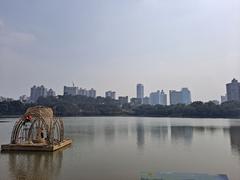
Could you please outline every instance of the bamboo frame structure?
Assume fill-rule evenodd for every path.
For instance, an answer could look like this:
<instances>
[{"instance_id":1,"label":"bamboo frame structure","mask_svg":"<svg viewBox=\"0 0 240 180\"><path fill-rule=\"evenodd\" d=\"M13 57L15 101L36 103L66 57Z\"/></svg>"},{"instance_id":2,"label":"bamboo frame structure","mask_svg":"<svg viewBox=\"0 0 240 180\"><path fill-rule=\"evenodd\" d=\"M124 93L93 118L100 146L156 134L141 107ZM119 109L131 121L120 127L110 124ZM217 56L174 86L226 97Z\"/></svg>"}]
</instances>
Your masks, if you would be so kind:
<instances>
[{"instance_id":1,"label":"bamboo frame structure","mask_svg":"<svg viewBox=\"0 0 240 180\"><path fill-rule=\"evenodd\" d=\"M52 109L47 107L39 106L28 108L26 112L20 119L16 121L12 131L11 139L10 144L2 145L1 148L3 150L29 150L50 151L54 151L72 143L71 139L64 139L64 129L63 122L60 118L54 117Z\"/></svg>"}]
</instances>

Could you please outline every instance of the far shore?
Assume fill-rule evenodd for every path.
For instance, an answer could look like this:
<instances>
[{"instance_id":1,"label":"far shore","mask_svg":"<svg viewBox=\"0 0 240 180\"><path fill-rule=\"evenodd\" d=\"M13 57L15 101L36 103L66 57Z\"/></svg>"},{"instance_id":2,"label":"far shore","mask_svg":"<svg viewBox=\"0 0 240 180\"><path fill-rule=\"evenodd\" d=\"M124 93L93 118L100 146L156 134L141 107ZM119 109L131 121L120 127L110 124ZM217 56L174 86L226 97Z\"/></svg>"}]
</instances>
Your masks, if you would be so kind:
<instances>
[{"instance_id":1,"label":"far shore","mask_svg":"<svg viewBox=\"0 0 240 180\"><path fill-rule=\"evenodd\" d=\"M240 117L191 117L175 116L148 116L132 115L68 115L64 116L55 116L58 117L62 117L60 118L69 117L141 117L158 118L184 118L188 119L188 118L205 119L240 119ZM20 115L0 115L0 119L9 118L19 118L22 116Z\"/></svg>"},{"instance_id":2,"label":"far shore","mask_svg":"<svg viewBox=\"0 0 240 180\"><path fill-rule=\"evenodd\" d=\"M0 118L18 118L22 115L0 115Z\"/></svg>"}]
</instances>

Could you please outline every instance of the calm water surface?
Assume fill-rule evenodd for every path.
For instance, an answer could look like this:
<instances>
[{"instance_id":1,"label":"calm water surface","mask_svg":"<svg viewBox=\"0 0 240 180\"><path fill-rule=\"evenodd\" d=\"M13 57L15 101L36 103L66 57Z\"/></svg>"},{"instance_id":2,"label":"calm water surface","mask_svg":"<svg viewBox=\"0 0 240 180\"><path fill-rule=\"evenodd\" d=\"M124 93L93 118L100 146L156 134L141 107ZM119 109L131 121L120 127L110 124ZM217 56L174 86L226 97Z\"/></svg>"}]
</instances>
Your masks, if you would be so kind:
<instances>
[{"instance_id":1,"label":"calm water surface","mask_svg":"<svg viewBox=\"0 0 240 180\"><path fill-rule=\"evenodd\" d=\"M73 145L65 150L52 153L35 153L31 152L27 153L0 153L0 180L10 180L19 178L26 179L47 180L56 179L65 180L67 179L72 180L76 179L91 180L95 179L102 180L115 180L138 179L141 172L149 171L151 172L166 171L217 174L227 174L231 180L240 180L240 120L216 119L192 119L170 118L149 118L127 117L73 117L69 118L63 118L65 123L65 136L73 139ZM16 119L0 119L0 144L9 143L12 127Z\"/></svg>"}]
</instances>

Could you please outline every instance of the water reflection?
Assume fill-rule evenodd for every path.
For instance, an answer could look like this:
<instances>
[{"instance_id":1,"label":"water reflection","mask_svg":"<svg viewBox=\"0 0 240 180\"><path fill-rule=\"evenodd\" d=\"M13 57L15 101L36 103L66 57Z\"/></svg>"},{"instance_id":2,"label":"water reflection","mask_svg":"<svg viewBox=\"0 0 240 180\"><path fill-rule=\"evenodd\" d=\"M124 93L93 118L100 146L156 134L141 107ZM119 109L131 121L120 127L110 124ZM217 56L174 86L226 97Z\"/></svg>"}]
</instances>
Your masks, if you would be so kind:
<instances>
[{"instance_id":1,"label":"water reflection","mask_svg":"<svg viewBox=\"0 0 240 180\"><path fill-rule=\"evenodd\" d=\"M191 144L193 136L193 127L189 126L171 126L171 139L175 142L183 141L188 144Z\"/></svg>"},{"instance_id":2,"label":"water reflection","mask_svg":"<svg viewBox=\"0 0 240 180\"><path fill-rule=\"evenodd\" d=\"M161 125L152 124L148 127L143 121L139 120L129 129L127 124L123 123L115 124L111 122L104 123L99 127L100 124L90 123L85 123L81 125L70 126L66 127L68 134L73 135L74 133L73 139L80 140L82 143L87 141L92 142L97 139L103 136L106 141L110 143L114 141L116 137L116 133L118 134L118 138L125 139L127 140L128 134L136 134L136 143L138 148L141 149L145 146L146 142L146 134L150 134L150 140L148 137L147 141L155 140L165 142L169 141L168 137L170 137L173 143L183 143L191 146L193 139L193 135L200 136L205 136L214 135L222 131L225 137L230 137L231 146L232 150L240 153L240 126L234 126L230 127L226 126L220 127L222 126L179 126L171 125L167 126L165 125L161 126Z\"/></svg>"},{"instance_id":3,"label":"water reflection","mask_svg":"<svg viewBox=\"0 0 240 180\"><path fill-rule=\"evenodd\" d=\"M141 122L137 122L136 128L137 134L137 145L140 149L141 148L144 146L145 140L144 133L145 133L144 129L144 125L143 122L139 121Z\"/></svg>"},{"instance_id":4,"label":"water reflection","mask_svg":"<svg viewBox=\"0 0 240 180\"><path fill-rule=\"evenodd\" d=\"M128 135L128 125L126 124L120 124L119 126L118 124L117 131L118 133L121 137L126 138Z\"/></svg>"},{"instance_id":5,"label":"water reflection","mask_svg":"<svg viewBox=\"0 0 240 180\"><path fill-rule=\"evenodd\" d=\"M232 150L239 153L240 155L240 127L238 126L233 126L229 128L230 138Z\"/></svg>"},{"instance_id":6,"label":"water reflection","mask_svg":"<svg viewBox=\"0 0 240 180\"><path fill-rule=\"evenodd\" d=\"M206 172L213 174L224 173L228 174L231 180L239 180L240 158L240 121L222 120L177 119L140 118L122 117L84 118L67 118L65 125L65 130L66 136L74 140L72 147L67 151L50 154L48 153L20 153L0 154L0 179L8 179L12 180L18 177L25 177L21 179L40 179L44 180L59 179L112 179L116 180L123 179L139 179L139 172L147 170L165 171ZM12 127L11 123L2 123L0 127L0 144L8 142Z\"/></svg>"},{"instance_id":7,"label":"water reflection","mask_svg":"<svg viewBox=\"0 0 240 180\"><path fill-rule=\"evenodd\" d=\"M223 128L222 127L218 127L208 126L210 127L205 127L205 131L210 132L212 134L216 133L218 130L223 130Z\"/></svg>"},{"instance_id":8,"label":"water reflection","mask_svg":"<svg viewBox=\"0 0 240 180\"><path fill-rule=\"evenodd\" d=\"M152 126L151 129L151 137L155 139L161 140L165 140L167 138L168 134L168 127L162 126Z\"/></svg>"},{"instance_id":9,"label":"water reflection","mask_svg":"<svg viewBox=\"0 0 240 180\"><path fill-rule=\"evenodd\" d=\"M2 154L8 156L8 161L9 169L10 173L11 171L12 179L21 179L28 180L32 179L41 180L48 180L57 179L58 175L60 174L62 163L63 154L62 150L51 153L45 152L46 153L40 152L16 152L6 153Z\"/></svg>"},{"instance_id":10,"label":"water reflection","mask_svg":"<svg viewBox=\"0 0 240 180\"><path fill-rule=\"evenodd\" d=\"M198 127L193 127L194 132L202 134L205 133L205 127L201 126L196 126Z\"/></svg>"},{"instance_id":11,"label":"water reflection","mask_svg":"<svg viewBox=\"0 0 240 180\"><path fill-rule=\"evenodd\" d=\"M114 124L105 124L104 131L105 139L108 141L113 141L115 137L115 128Z\"/></svg>"}]
</instances>

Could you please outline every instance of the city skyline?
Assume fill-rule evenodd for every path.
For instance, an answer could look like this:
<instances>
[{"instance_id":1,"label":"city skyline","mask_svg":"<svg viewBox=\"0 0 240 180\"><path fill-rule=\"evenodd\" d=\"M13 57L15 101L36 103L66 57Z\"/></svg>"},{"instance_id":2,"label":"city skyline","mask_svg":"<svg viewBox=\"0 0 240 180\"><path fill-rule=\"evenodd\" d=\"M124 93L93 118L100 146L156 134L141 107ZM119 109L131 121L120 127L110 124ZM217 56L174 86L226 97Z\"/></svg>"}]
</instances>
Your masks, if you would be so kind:
<instances>
[{"instance_id":1,"label":"city skyline","mask_svg":"<svg viewBox=\"0 0 240 180\"><path fill-rule=\"evenodd\" d=\"M18 99L22 101L27 101L27 99L31 102L36 102L38 98L38 97L57 96L66 95L70 95L74 96L79 95L86 96L94 98L98 97L109 97L113 99L119 99L117 98L123 99L126 97L135 98L136 100L136 98L141 100L141 104L153 104L151 105L157 104L168 105L181 103L179 104L189 104L195 100L192 101L192 94L190 90L186 87L182 87L180 91L179 91L175 89L171 89L168 94L165 94L163 88L160 92L160 90L154 91L156 92L151 91L150 93L146 93L144 90L144 84L137 83L136 88L136 92L135 96L129 96L127 95L125 96L116 92L116 91L109 90L105 91L105 95L98 95L96 89L93 88L89 89L84 88L76 86L73 82L72 86L63 86L63 93L59 94L56 93L53 88L48 89L43 85L34 85L30 88L30 92L22 95L17 98ZM220 96L220 100L218 99L210 99L206 101L219 102L217 103L223 102L225 102L221 100L224 98L227 100L224 101L227 101L228 97L227 99L228 93L229 95L228 88L229 84L235 82L239 84L237 80L234 78L231 82L226 84L226 94L222 96ZM2 98L7 98L11 99L13 97L8 97L0 96ZM237 93L240 93L240 87L238 84L239 88L239 89ZM234 92L236 91L235 89Z\"/></svg>"},{"instance_id":2,"label":"city skyline","mask_svg":"<svg viewBox=\"0 0 240 180\"><path fill-rule=\"evenodd\" d=\"M3 0L0 3L0 81L1 85L0 92L1 96L18 98L22 94L26 94L31 86L35 84L43 84L56 90L57 95L62 93L62 85L67 85L73 81L81 86L89 88L93 87L97 89L99 95L103 96L107 89L115 90L122 95L135 96L135 90L134 85L141 81L146 87L145 92L149 93L162 88L166 90L188 87L193 92L192 99L206 101L210 99L219 99L220 95L226 94L224 84L234 77L240 80L240 37L239 33L240 29L239 17L240 13L240 2L236 0L202 0L193 2L189 0L158 1L154 0L107 1L103 2L95 0L88 1L84 0L73 0L69 2L58 0L49 1L45 0L32 2L24 1L11 2Z\"/></svg>"}]
</instances>

